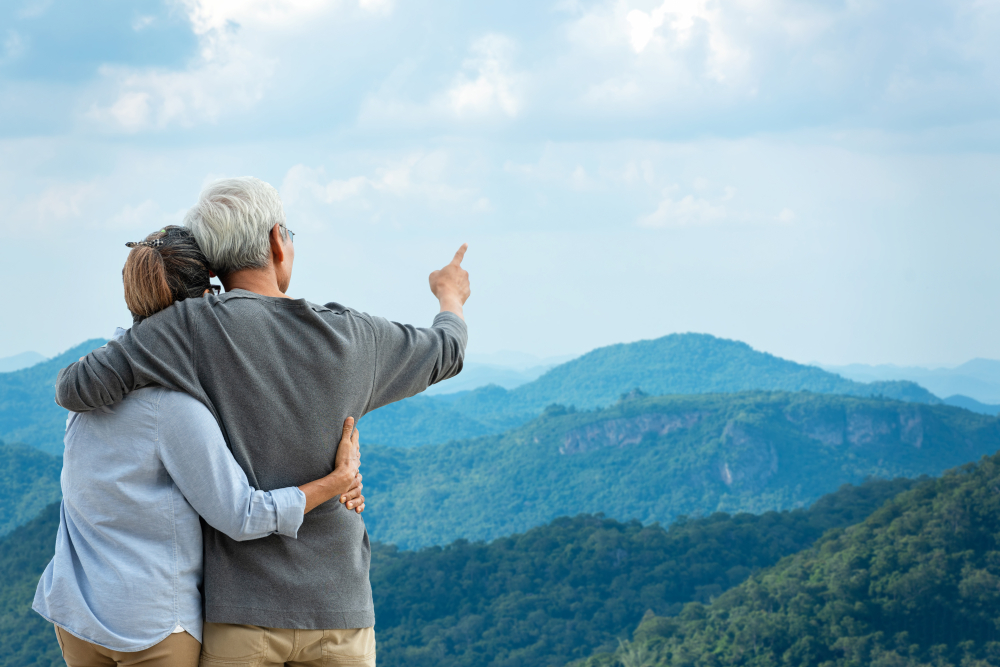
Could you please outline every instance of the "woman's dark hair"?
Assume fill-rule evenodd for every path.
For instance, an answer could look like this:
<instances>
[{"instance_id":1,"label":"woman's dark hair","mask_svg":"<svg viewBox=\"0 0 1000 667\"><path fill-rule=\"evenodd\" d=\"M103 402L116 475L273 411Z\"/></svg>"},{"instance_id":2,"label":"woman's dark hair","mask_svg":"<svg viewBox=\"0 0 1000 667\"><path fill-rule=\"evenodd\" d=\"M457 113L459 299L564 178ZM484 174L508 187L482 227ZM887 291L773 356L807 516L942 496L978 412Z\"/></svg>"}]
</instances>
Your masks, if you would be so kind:
<instances>
[{"instance_id":1,"label":"woman's dark hair","mask_svg":"<svg viewBox=\"0 0 1000 667\"><path fill-rule=\"evenodd\" d=\"M142 242L126 244L132 248L123 269L124 292L126 304L133 315L133 321L138 322L164 309L176 301L203 296L206 289L211 289L208 262L189 230L178 226L169 226L148 236Z\"/></svg>"}]
</instances>

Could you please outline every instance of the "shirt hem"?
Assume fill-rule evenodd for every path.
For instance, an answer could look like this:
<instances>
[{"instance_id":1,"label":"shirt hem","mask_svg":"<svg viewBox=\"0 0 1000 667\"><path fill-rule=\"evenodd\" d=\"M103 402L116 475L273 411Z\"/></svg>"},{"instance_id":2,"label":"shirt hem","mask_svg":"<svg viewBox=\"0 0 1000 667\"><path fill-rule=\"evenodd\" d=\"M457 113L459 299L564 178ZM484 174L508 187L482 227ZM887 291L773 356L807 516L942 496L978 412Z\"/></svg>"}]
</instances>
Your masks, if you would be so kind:
<instances>
[{"instance_id":1,"label":"shirt hem","mask_svg":"<svg viewBox=\"0 0 1000 667\"><path fill-rule=\"evenodd\" d=\"M292 611L229 606L207 606L205 622L241 625L250 625L273 628L308 630L353 629L373 627L375 623L374 610L333 611L322 610Z\"/></svg>"},{"instance_id":2,"label":"shirt hem","mask_svg":"<svg viewBox=\"0 0 1000 667\"><path fill-rule=\"evenodd\" d=\"M163 636L149 644L131 645L113 645L102 642L86 636L66 625L52 619L33 608L36 613L48 622L56 626L83 641L114 651L126 653L133 653L143 651L155 646L171 636L173 630L165 632ZM185 629L185 631L194 636L189 630ZM197 637L195 637L200 643L202 641Z\"/></svg>"}]
</instances>

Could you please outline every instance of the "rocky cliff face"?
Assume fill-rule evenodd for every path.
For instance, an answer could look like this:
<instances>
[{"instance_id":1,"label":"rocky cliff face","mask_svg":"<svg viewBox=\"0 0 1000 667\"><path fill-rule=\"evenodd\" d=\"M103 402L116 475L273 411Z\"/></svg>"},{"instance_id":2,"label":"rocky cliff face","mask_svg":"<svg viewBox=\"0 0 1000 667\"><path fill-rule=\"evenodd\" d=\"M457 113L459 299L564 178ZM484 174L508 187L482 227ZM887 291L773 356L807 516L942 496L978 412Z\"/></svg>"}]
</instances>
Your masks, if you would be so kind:
<instances>
[{"instance_id":1,"label":"rocky cliff face","mask_svg":"<svg viewBox=\"0 0 1000 667\"><path fill-rule=\"evenodd\" d=\"M924 439L924 426L921 406L908 405L895 408L872 409L867 407L806 411L790 408L785 411L785 416L803 435L829 446L840 446L846 443L853 446L888 444L902 442L918 449L922 447Z\"/></svg>"},{"instance_id":2,"label":"rocky cliff face","mask_svg":"<svg viewBox=\"0 0 1000 667\"><path fill-rule=\"evenodd\" d=\"M722 483L734 493L754 492L763 489L780 470L779 449L775 445L775 438L804 437L830 448L848 447L880 452L904 445L918 449L923 448L925 433L924 407L919 405L893 404L880 405L843 403L834 405L805 403L786 405L766 429L737 417L721 423L713 418L720 416L716 411L688 411L670 414L646 413L630 417L602 420L568 431L562 436L559 453L566 456L577 455L603 448L623 448L640 443L644 438L666 436L687 431L700 424L706 439L717 441L716 454L706 457L695 476L707 484Z\"/></svg>"},{"instance_id":3,"label":"rocky cliff face","mask_svg":"<svg viewBox=\"0 0 1000 667\"><path fill-rule=\"evenodd\" d=\"M702 412L692 412L678 415L654 413L627 418L605 420L566 432L558 453L565 455L579 454L603 447L615 447L620 448L639 443L646 434L665 435L678 430L691 428L706 414Z\"/></svg>"},{"instance_id":4,"label":"rocky cliff face","mask_svg":"<svg viewBox=\"0 0 1000 667\"><path fill-rule=\"evenodd\" d=\"M755 490L763 487L771 477L777 473L779 468L778 454L774 444L763 434L756 433L746 425L733 420L726 424L722 434L722 452L716 464L719 479L728 487L737 487L743 490Z\"/></svg>"}]
</instances>

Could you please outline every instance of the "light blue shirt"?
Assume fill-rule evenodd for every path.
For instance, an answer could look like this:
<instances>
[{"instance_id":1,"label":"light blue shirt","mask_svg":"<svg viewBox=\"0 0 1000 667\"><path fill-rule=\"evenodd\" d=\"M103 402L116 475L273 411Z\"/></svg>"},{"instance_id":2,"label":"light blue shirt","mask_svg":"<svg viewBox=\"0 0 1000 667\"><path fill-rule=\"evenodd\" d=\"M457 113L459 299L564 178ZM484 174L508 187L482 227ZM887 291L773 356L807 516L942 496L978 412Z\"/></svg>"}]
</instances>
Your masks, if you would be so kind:
<instances>
[{"instance_id":1,"label":"light blue shirt","mask_svg":"<svg viewBox=\"0 0 1000 667\"><path fill-rule=\"evenodd\" d=\"M118 651L139 651L156 644L181 627L201 642L203 549L201 518L236 541L277 534L294 539L304 517L305 495L295 486L267 492L253 489L227 447L220 428L206 407L187 394L150 386L133 392L120 404L81 414L71 413L67 427L61 483L63 498L54 555L38 585L32 609L79 638Z\"/></svg>"}]
</instances>

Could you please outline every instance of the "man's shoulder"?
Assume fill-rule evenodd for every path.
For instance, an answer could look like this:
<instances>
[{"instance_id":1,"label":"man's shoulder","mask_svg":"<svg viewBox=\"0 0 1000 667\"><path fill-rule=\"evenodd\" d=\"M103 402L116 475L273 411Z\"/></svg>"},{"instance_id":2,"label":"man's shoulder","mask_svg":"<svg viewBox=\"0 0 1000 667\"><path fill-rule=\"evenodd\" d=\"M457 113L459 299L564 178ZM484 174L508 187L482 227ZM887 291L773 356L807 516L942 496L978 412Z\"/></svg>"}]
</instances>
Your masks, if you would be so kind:
<instances>
[{"instance_id":1,"label":"man's shoulder","mask_svg":"<svg viewBox=\"0 0 1000 667\"><path fill-rule=\"evenodd\" d=\"M374 328L374 318L367 313L357 310L336 302L329 302L322 305L312 304L315 310L327 313L335 318L342 318L360 321L364 322L369 327Z\"/></svg>"}]
</instances>

